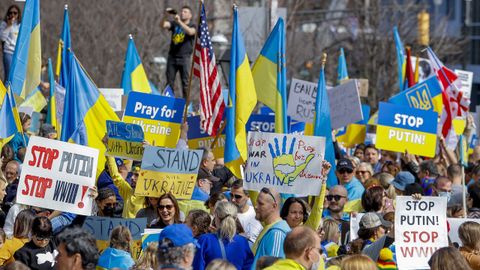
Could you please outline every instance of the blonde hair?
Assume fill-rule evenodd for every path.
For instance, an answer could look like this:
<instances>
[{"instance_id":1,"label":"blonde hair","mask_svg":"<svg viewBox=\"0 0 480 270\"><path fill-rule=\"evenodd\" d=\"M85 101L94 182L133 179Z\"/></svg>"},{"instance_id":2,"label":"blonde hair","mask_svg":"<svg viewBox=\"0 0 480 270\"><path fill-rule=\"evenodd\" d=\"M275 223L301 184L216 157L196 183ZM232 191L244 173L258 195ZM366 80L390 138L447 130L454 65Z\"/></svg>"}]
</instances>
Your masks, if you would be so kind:
<instances>
[{"instance_id":1,"label":"blonde hair","mask_svg":"<svg viewBox=\"0 0 480 270\"><path fill-rule=\"evenodd\" d=\"M130 243L132 239L131 233L129 229L126 227L121 225L114 228L111 233L110 240L110 247L130 252Z\"/></svg>"},{"instance_id":2,"label":"blonde hair","mask_svg":"<svg viewBox=\"0 0 480 270\"><path fill-rule=\"evenodd\" d=\"M332 241L336 243L338 242L338 239L334 239L336 233L338 235L339 228L339 224L334 220L330 218L323 220L323 226L322 226L324 233L324 235L322 241L328 240L326 241Z\"/></svg>"},{"instance_id":3,"label":"blonde hair","mask_svg":"<svg viewBox=\"0 0 480 270\"><path fill-rule=\"evenodd\" d=\"M135 270L139 269L137 270L149 269L149 268L153 269L157 269L159 265L157 256L158 246L158 242L150 242L140 256L137 262L133 268L131 269Z\"/></svg>"},{"instance_id":4,"label":"blonde hair","mask_svg":"<svg viewBox=\"0 0 480 270\"><path fill-rule=\"evenodd\" d=\"M237 208L233 203L222 201L218 201L215 206L214 214L216 218L221 223L216 225L219 234L222 239L227 239L231 242L236 233L237 229L236 221L237 215Z\"/></svg>"},{"instance_id":5,"label":"blonde hair","mask_svg":"<svg viewBox=\"0 0 480 270\"><path fill-rule=\"evenodd\" d=\"M220 259L215 259L209 263L205 269L206 270L236 270L236 267L228 261Z\"/></svg>"},{"instance_id":6,"label":"blonde hair","mask_svg":"<svg viewBox=\"0 0 480 270\"><path fill-rule=\"evenodd\" d=\"M460 239L462 242L463 246L465 246L471 249L479 251L480 249L480 225L476 222L470 221L468 221L462 224L461 224L458 230L458 234Z\"/></svg>"},{"instance_id":7,"label":"blonde hair","mask_svg":"<svg viewBox=\"0 0 480 270\"><path fill-rule=\"evenodd\" d=\"M361 254L355 254L357 255L353 255L349 256L342 260L341 267L342 270L377 270L377 266L375 262L369 257L365 255Z\"/></svg>"}]
</instances>

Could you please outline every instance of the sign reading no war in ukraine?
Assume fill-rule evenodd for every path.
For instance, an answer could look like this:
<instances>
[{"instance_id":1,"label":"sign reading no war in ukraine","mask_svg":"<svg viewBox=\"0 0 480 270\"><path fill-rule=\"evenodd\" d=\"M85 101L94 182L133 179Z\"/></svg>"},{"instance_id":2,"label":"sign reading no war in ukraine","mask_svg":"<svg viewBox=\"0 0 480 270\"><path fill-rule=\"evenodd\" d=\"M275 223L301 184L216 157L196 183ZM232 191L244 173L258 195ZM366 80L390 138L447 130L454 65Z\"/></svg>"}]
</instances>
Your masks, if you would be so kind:
<instances>
[{"instance_id":1,"label":"sign reading no war in ukraine","mask_svg":"<svg viewBox=\"0 0 480 270\"><path fill-rule=\"evenodd\" d=\"M93 199L88 196L88 188L95 186L95 181L99 150L92 148L75 144L58 141L35 136L32 136L28 145L17 190L16 202L21 204L47 208L61 211L90 216L92 213L92 205Z\"/></svg>"},{"instance_id":2,"label":"sign reading no war in ukraine","mask_svg":"<svg viewBox=\"0 0 480 270\"><path fill-rule=\"evenodd\" d=\"M107 150L106 155L113 156L128 159L138 160L138 161L142 160L144 148L143 147L144 134L142 129L139 125L113 121L107 120L107 129L108 139Z\"/></svg>"},{"instance_id":3,"label":"sign reading no war in ukraine","mask_svg":"<svg viewBox=\"0 0 480 270\"><path fill-rule=\"evenodd\" d=\"M136 187L135 194L141 196L157 197L165 193L171 192L177 199L190 199L194 188L203 153L202 150L183 150L159 147L147 146L145 149L139 178Z\"/></svg>"},{"instance_id":4,"label":"sign reading no war in ukraine","mask_svg":"<svg viewBox=\"0 0 480 270\"><path fill-rule=\"evenodd\" d=\"M411 154L419 155L429 157L433 157L435 153L437 137L437 113L432 111L427 111L381 102L379 106L378 123L377 127L376 146L381 149L404 153L406 149Z\"/></svg>"},{"instance_id":5,"label":"sign reading no war in ukraine","mask_svg":"<svg viewBox=\"0 0 480 270\"><path fill-rule=\"evenodd\" d=\"M282 193L289 193L299 195L318 195L321 188L321 163L324 158L325 144L325 137L319 137L259 132L249 132L247 141L248 143L248 157L245 175L244 184L246 189L258 191L264 187L273 188Z\"/></svg>"},{"instance_id":6,"label":"sign reading no war in ukraine","mask_svg":"<svg viewBox=\"0 0 480 270\"><path fill-rule=\"evenodd\" d=\"M144 132L146 141L155 146L175 147L179 137L185 103L185 99L179 99L175 98L137 92L130 92L129 95L123 119L123 122L136 124L141 126Z\"/></svg>"}]
</instances>

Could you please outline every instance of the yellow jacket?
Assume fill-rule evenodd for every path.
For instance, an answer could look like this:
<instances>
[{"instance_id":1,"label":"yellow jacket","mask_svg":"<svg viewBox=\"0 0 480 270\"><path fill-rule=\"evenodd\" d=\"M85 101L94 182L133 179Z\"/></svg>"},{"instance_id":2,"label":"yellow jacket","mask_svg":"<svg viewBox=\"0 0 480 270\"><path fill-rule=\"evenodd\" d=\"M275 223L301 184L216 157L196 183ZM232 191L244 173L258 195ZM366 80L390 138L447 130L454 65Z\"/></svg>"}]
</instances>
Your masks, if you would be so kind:
<instances>
[{"instance_id":1,"label":"yellow jacket","mask_svg":"<svg viewBox=\"0 0 480 270\"><path fill-rule=\"evenodd\" d=\"M29 242L29 238L23 238L21 239L15 237L11 239L7 239L4 244L0 250L0 266L8 264L15 261L14 257L13 256L16 251L23 247L25 243Z\"/></svg>"},{"instance_id":2,"label":"yellow jacket","mask_svg":"<svg viewBox=\"0 0 480 270\"><path fill-rule=\"evenodd\" d=\"M277 261L271 266L263 269L266 270L306 270L302 265L293 260L289 259L281 259ZM325 269L323 259L321 259L321 263L317 270L323 270Z\"/></svg>"}]
</instances>

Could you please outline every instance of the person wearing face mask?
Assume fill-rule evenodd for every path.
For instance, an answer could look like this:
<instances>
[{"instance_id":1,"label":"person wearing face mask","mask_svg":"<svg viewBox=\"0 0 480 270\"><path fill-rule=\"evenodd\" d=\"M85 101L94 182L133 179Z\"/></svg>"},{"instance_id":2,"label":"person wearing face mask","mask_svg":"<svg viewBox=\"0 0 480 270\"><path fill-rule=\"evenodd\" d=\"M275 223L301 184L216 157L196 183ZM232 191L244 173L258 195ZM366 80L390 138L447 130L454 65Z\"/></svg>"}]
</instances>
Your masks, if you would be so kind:
<instances>
[{"instance_id":1,"label":"person wearing face mask","mask_svg":"<svg viewBox=\"0 0 480 270\"><path fill-rule=\"evenodd\" d=\"M117 202L115 194L110 188L103 188L98 191L98 196L96 199L96 201L98 209L97 215L99 216L112 217L122 217L115 213L116 205L117 207Z\"/></svg>"},{"instance_id":2,"label":"person wearing face mask","mask_svg":"<svg viewBox=\"0 0 480 270\"><path fill-rule=\"evenodd\" d=\"M452 182L448 177L440 176L435 181L433 187L433 194L431 195L435 195L441 197L446 197L447 199L447 204L449 200L450 200L452 187Z\"/></svg>"},{"instance_id":3,"label":"person wearing face mask","mask_svg":"<svg viewBox=\"0 0 480 270\"><path fill-rule=\"evenodd\" d=\"M279 270L298 269L315 270L324 268L324 262L321 255L320 238L311 228L304 226L300 226L295 228L290 232L286 236L283 247L285 252L286 259L280 259L271 266L264 269L266 270Z\"/></svg>"}]
</instances>

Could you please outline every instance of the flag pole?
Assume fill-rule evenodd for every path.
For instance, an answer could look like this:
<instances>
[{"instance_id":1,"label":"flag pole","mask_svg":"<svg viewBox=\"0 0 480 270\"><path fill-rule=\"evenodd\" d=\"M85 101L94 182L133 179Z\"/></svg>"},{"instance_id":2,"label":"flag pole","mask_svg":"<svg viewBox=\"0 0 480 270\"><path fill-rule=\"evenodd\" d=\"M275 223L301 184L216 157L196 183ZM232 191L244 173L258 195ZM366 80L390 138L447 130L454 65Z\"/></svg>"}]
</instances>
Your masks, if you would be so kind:
<instances>
[{"instance_id":1,"label":"flag pole","mask_svg":"<svg viewBox=\"0 0 480 270\"><path fill-rule=\"evenodd\" d=\"M187 118L188 108L190 100L190 96L192 81L193 75L194 61L194 57L192 56L190 73L189 76L189 81L187 91L187 95L185 98L186 103L183 115L183 122L187 122ZM197 27L195 35L194 46L194 53L195 51L195 47L197 42L198 36L198 27L200 23L203 0L199 0L199 5L198 18L196 27Z\"/></svg>"},{"instance_id":2,"label":"flag pole","mask_svg":"<svg viewBox=\"0 0 480 270\"><path fill-rule=\"evenodd\" d=\"M219 138L219 137L223 132L226 126L226 120L224 120L214 139L210 146L210 150L213 150Z\"/></svg>"}]
</instances>

